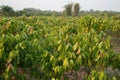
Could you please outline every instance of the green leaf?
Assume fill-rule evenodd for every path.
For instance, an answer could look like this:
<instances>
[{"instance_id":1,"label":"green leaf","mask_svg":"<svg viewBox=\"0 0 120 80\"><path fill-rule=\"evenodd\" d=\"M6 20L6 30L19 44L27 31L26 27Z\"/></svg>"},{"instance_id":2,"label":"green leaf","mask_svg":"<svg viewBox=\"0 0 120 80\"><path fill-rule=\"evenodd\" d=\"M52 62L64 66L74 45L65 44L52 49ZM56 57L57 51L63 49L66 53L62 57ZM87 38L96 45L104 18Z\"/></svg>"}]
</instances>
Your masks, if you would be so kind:
<instances>
[{"instance_id":1,"label":"green leaf","mask_svg":"<svg viewBox=\"0 0 120 80\"><path fill-rule=\"evenodd\" d=\"M94 37L95 42L98 42L100 40L96 37Z\"/></svg>"},{"instance_id":2,"label":"green leaf","mask_svg":"<svg viewBox=\"0 0 120 80\"><path fill-rule=\"evenodd\" d=\"M91 80L95 80L95 77L92 77Z\"/></svg>"},{"instance_id":3,"label":"green leaf","mask_svg":"<svg viewBox=\"0 0 120 80\"><path fill-rule=\"evenodd\" d=\"M51 55L50 60L51 61L53 61L54 57L54 56Z\"/></svg>"},{"instance_id":4,"label":"green leaf","mask_svg":"<svg viewBox=\"0 0 120 80\"><path fill-rule=\"evenodd\" d=\"M18 50L14 50L9 53L9 58L13 58L17 56L19 53L19 51Z\"/></svg>"},{"instance_id":5,"label":"green leaf","mask_svg":"<svg viewBox=\"0 0 120 80\"><path fill-rule=\"evenodd\" d=\"M11 68L13 73L16 74L16 70L14 66L12 64Z\"/></svg>"},{"instance_id":6,"label":"green leaf","mask_svg":"<svg viewBox=\"0 0 120 80\"><path fill-rule=\"evenodd\" d=\"M53 69L55 72L56 73L60 72L60 67L59 66L55 66Z\"/></svg>"},{"instance_id":7,"label":"green leaf","mask_svg":"<svg viewBox=\"0 0 120 80\"><path fill-rule=\"evenodd\" d=\"M3 46L3 43L5 42L1 41L0 42L0 50Z\"/></svg>"},{"instance_id":8,"label":"green leaf","mask_svg":"<svg viewBox=\"0 0 120 80\"><path fill-rule=\"evenodd\" d=\"M80 65L82 64L82 56L80 54L76 60L76 63Z\"/></svg>"},{"instance_id":9,"label":"green leaf","mask_svg":"<svg viewBox=\"0 0 120 80\"><path fill-rule=\"evenodd\" d=\"M65 58L63 62L63 65L65 69L69 66L68 59L69 58Z\"/></svg>"},{"instance_id":10,"label":"green leaf","mask_svg":"<svg viewBox=\"0 0 120 80\"><path fill-rule=\"evenodd\" d=\"M100 55L97 55L95 59L94 60L94 61L98 61L100 59Z\"/></svg>"},{"instance_id":11,"label":"green leaf","mask_svg":"<svg viewBox=\"0 0 120 80\"><path fill-rule=\"evenodd\" d=\"M90 59L88 61L88 66L91 67L92 63Z\"/></svg>"},{"instance_id":12,"label":"green leaf","mask_svg":"<svg viewBox=\"0 0 120 80\"><path fill-rule=\"evenodd\" d=\"M117 80L115 76L114 77L113 75L112 80Z\"/></svg>"},{"instance_id":13,"label":"green leaf","mask_svg":"<svg viewBox=\"0 0 120 80\"><path fill-rule=\"evenodd\" d=\"M61 42L61 40L59 40L58 43L59 45Z\"/></svg>"},{"instance_id":14,"label":"green leaf","mask_svg":"<svg viewBox=\"0 0 120 80\"><path fill-rule=\"evenodd\" d=\"M53 80L57 80L54 78L50 79Z\"/></svg>"},{"instance_id":15,"label":"green leaf","mask_svg":"<svg viewBox=\"0 0 120 80\"><path fill-rule=\"evenodd\" d=\"M99 49L101 49L103 45L103 42L101 41L98 46Z\"/></svg>"},{"instance_id":16,"label":"green leaf","mask_svg":"<svg viewBox=\"0 0 120 80\"><path fill-rule=\"evenodd\" d=\"M104 78L104 72L101 71L99 76L99 80L103 80Z\"/></svg>"},{"instance_id":17,"label":"green leaf","mask_svg":"<svg viewBox=\"0 0 120 80\"><path fill-rule=\"evenodd\" d=\"M77 49L79 45L79 44L80 43L76 42L73 47L74 52L76 49L77 51Z\"/></svg>"},{"instance_id":18,"label":"green leaf","mask_svg":"<svg viewBox=\"0 0 120 80\"><path fill-rule=\"evenodd\" d=\"M62 47L62 45L61 43L58 47L58 51L60 51Z\"/></svg>"},{"instance_id":19,"label":"green leaf","mask_svg":"<svg viewBox=\"0 0 120 80\"><path fill-rule=\"evenodd\" d=\"M70 44L69 42L66 46L66 50L69 48Z\"/></svg>"},{"instance_id":20,"label":"green leaf","mask_svg":"<svg viewBox=\"0 0 120 80\"><path fill-rule=\"evenodd\" d=\"M0 51L0 59L1 59L3 54L4 48L1 48Z\"/></svg>"},{"instance_id":21,"label":"green leaf","mask_svg":"<svg viewBox=\"0 0 120 80\"><path fill-rule=\"evenodd\" d=\"M72 59L70 60L71 68L74 64L74 61Z\"/></svg>"}]
</instances>

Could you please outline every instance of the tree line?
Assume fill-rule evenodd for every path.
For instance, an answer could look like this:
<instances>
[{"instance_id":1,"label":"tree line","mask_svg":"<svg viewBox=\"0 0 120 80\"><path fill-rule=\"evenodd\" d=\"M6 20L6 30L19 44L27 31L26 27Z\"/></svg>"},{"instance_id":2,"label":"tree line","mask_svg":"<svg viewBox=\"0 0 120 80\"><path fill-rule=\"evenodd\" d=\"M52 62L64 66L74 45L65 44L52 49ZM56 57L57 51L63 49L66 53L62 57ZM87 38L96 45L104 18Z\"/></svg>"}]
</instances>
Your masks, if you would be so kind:
<instances>
[{"instance_id":1,"label":"tree line","mask_svg":"<svg viewBox=\"0 0 120 80\"><path fill-rule=\"evenodd\" d=\"M106 16L110 17L111 16L120 14L120 12L108 11L101 11L97 10L97 11L92 10L92 9L88 11L80 10L81 8L79 4L80 3L69 3L64 6L64 10L60 12L47 10L45 11L39 9L31 8L25 8L22 10L18 10L16 11L11 7L7 5L4 5L0 6L0 16L5 16L9 17L20 16L24 15L27 16L80 16L89 15L87 14L94 16L104 16L102 17Z\"/></svg>"},{"instance_id":2,"label":"tree line","mask_svg":"<svg viewBox=\"0 0 120 80\"><path fill-rule=\"evenodd\" d=\"M9 17L14 16L20 16L24 15L29 16L53 16L51 15L58 16L72 16L72 8L73 6L74 7L73 16L74 14L74 16L78 16L79 10L79 3L74 4L74 6L73 5L73 4L74 3L65 5L64 9L65 8L64 12L65 10L65 13L61 12L53 11L43 11L39 9L31 8L25 8L22 10L15 11L13 8L7 5L4 5L0 6L0 15L3 16L11 16Z\"/></svg>"}]
</instances>

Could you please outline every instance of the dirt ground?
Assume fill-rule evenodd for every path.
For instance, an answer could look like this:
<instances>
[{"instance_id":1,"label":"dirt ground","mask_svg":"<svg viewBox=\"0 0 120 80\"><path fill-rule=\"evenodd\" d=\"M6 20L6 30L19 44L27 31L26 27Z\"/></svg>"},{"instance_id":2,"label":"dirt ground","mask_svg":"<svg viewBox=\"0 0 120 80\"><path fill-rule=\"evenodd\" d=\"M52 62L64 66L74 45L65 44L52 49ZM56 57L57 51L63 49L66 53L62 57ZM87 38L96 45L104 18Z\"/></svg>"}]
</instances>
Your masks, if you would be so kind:
<instances>
[{"instance_id":1,"label":"dirt ground","mask_svg":"<svg viewBox=\"0 0 120 80\"><path fill-rule=\"evenodd\" d=\"M111 45L113 46L113 50L117 53L120 53L120 34L116 33L112 33L114 34L111 34L112 39L111 40Z\"/></svg>"},{"instance_id":2,"label":"dirt ground","mask_svg":"<svg viewBox=\"0 0 120 80\"><path fill-rule=\"evenodd\" d=\"M120 54L120 33L114 33L110 34L111 36L111 44L113 47L113 49L116 54ZM113 71L112 67L110 67L106 70L107 72L110 76L116 76L114 75L119 76L120 76L120 71L118 69L114 69ZM118 64L119 64L119 63L118 62ZM120 79L119 78L119 80L120 80Z\"/></svg>"}]
</instances>

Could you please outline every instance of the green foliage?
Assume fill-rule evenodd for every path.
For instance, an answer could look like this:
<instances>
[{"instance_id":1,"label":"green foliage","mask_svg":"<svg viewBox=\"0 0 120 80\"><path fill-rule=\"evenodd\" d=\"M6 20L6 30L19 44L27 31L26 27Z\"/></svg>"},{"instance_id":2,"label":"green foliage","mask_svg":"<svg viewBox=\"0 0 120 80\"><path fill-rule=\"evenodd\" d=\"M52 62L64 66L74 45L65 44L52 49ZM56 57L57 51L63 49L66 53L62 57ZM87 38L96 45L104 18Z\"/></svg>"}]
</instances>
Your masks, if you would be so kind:
<instances>
[{"instance_id":1,"label":"green foliage","mask_svg":"<svg viewBox=\"0 0 120 80\"><path fill-rule=\"evenodd\" d=\"M74 16L78 16L80 8L79 3L74 3L76 4L70 3L66 5L65 4L65 8L64 12L66 15L67 16L72 16L73 15Z\"/></svg>"},{"instance_id":2,"label":"green foliage","mask_svg":"<svg viewBox=\"0 0 120 80\"><path fill-rule=\"evenodd\" d=\"M111 65L115 68L120 68L119 61L120 63L120 59L119 55L114 54L111 47L110 42L111 37L107 35L107 32L108 28L112 29L109 25L112 20L108 21L108 19L97 18L90 16L82 17L78 18L78 17L73 18L69 17L64 18L62 17L29 17L21 16L23 17L5 18L0 19L0 72L0 79L4 79L8 80L15 79L26 80L30 74L30 78L36 78L45 80L56 79L60 80L67 71L74 70L78 70L82 67L87 68L89 73L85 77L89 80L105 80L109 78L106 74L105 71L106 68ZM113 80L115 80L115 77L113 77Z\"/></svg>"},{"instance_id":3,"label":"green foliage","mask_svg":"<svg viewBox=\"0 0 120 80\"><path fill-rule=\"evenodd\" d=\"M73 4L71 3L72 4L68 3L70 4L65 5L65 10L66 16L71 16L72 14L72 8Z\"/></svg>"},{"instance_id":4,"label":"green foliage","mask_svg":"<svg viewBox=\"0 0 120 80\"><path fill-rule=\"evenodd\" d=\"M3 16L14 16L14 12L15 12L12 7L3 5L1 7L0 5L1 11Z\"/></svg>"},{"instance_id":5,"label":"green foliage","mask_svg":"<svg viewBox=\"0 0 120 80\"><path fill-rule=\"evenodd\" d=\"M75 3L73 8L74 8L73 12L73 16L78 16L80 8L79 3Z\"/></svg>"},{"instance_id":6,"label":"green foliage","mask_svg":"<svg viewBox=\"0 0 120 80\"><path fill-rule=\"evenodd\" d=\"M99 71L93 70L90 75L89 75L87 80L118 80L114 77L111 78L107 77L107 76L103 71Z\"/></svg>"}]
</instances>

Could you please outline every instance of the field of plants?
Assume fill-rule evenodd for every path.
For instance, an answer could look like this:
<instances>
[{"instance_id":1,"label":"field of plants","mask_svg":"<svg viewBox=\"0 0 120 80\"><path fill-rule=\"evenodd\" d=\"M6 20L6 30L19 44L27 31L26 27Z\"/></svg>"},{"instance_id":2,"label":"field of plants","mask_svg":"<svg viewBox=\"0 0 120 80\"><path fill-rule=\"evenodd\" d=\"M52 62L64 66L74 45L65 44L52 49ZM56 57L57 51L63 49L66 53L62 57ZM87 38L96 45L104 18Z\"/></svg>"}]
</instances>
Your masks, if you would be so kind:
<instances>
[{"instance_id":1,"label":"field of plants","mask_svg":"<svg viewBox=\"0 0 120 80\"><path fill-rule=\"evenodd\" d=\"M117 17L105 18L88 16L80 17L27 17L23 16L21 17L14 17L8 18L4 17L0 18L0 80L71 80L119 80L120 78L120 74L118 75L109 75L108 70L107 72L108 67L112 67L114 71L114 69L120 70L120 51L116 52L113 50L113 46L111 44L111 34L115 33L119 35L120 35L120 19Z\"/></svg>"}]
</instances>

